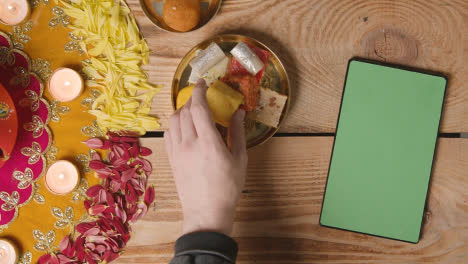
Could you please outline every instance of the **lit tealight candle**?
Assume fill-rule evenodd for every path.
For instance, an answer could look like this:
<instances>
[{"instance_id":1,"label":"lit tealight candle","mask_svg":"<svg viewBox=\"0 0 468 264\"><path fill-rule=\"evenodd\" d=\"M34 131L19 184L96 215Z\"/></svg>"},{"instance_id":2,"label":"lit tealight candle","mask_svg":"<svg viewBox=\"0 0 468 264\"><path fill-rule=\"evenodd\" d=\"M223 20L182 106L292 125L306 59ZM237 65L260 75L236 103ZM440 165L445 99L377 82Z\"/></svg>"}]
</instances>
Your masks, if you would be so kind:
<instances>
[{"instance_id":1,"label":"lit tealight candle","mask_svg":"<svg viewBox=\"0 0 468 264\"><path fill-rule=\"evenodd\" d=\"M29 5L28 0L2 0L0 6L0 21L6 24L11 25L16 25L21 23L26 20L29 16L31 10Z\"/></svg>"},{"instance_id":2,"label":"lit tealight candle","mask_svg":"<svg viewBox=\"0 0 468 264\"><path fill-rule=\"evenodd\" d=\"M18 256L15 247L9 241L0 239L0 264L14 264L17 262Z\"/></svg>"},{"instance_id":3,"label":"lit tealight candle","mask_svg":"<svg viewBox=\"0 0 468 264\"><path fill-rule=\"evenodd\" d=\"M64 195L69 193L74 190L78 183L79 179L79 174L77 168L69 161L62 160L56 162L51 165L47 172L45 176L45 181L46 185L50 192L59 195Z\"/></svg>"},{"instance_id":4,"label":"lit tealight candle","mask_svg":"<svg viewBox=\"0 0 468 264\"><path fill-rule=\"evenodd\" d=\"M66 68L60 68L53 73L50 79L49 84L49 90L53 98L61 102L68 102L73 100L77 98L81 93L83 89L84 83L82 78L80 74L72 69Z\"/></svg>"}]
</instances>

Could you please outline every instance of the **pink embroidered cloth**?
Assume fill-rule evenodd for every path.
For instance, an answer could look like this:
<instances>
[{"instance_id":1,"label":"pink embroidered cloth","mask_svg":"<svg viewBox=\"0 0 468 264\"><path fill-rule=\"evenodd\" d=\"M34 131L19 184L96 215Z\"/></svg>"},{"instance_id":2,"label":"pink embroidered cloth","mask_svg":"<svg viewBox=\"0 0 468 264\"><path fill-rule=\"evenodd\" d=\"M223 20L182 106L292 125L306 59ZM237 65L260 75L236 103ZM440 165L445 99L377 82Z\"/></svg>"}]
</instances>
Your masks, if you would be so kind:
<instances>
[{"instance_id":1,"label":"pink embroidered cloth","mask_svg":"<svg viewBox=\"0 0 468 264\"><path fill-rule=\"evenodd\" d=\"M0 169L0 228L8 226L17 217L19 208L31 200L35 192L33 183L43 175L46 169L46 161L44 155L51 145L51 133L47 126L50 118L50 107L46 100L42 98L44 87L39 77L30 72L31 64L29 57L23 52L14 48L8 36L0 31L0 83L7 89L15 104L18 115L18 134L16 144L10 157Z\"/></svg>"}]
</instances>

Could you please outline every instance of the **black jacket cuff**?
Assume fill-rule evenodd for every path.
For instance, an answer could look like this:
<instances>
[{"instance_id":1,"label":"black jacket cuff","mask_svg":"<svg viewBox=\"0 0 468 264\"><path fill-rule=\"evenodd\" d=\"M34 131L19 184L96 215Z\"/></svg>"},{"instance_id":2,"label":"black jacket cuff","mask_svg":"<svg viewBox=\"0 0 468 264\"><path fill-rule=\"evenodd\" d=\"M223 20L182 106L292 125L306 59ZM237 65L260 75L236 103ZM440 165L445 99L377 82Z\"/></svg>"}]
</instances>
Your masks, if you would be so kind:
<instances>
[{"instance_id":1,"label":"black jacket cuff","mask_svg":"<svg viewBox=\"0 0 468 264\"><path fill-rule=\"evenodd\" d=\"M190 255L209 254L217 256L223 258L227 261L235 264L238 250L237 243L231 238L223 234L214 232L196 232L194 233L187 234L181 237L176 241L175 248L175 256Z\"/></svg>"}]
</instances>

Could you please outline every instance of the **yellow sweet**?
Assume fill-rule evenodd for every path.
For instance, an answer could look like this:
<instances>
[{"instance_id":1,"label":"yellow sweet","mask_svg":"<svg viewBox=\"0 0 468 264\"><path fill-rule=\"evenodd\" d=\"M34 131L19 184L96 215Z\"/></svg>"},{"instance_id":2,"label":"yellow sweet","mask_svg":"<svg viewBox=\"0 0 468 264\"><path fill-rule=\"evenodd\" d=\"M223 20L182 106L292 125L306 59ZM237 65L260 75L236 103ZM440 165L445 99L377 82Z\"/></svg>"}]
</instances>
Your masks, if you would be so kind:
<instances>
[{"instance_id":1,"label":"yellow sweet","mask_svg":"<svg viewBox=\"0 0 468 264\"><path fill-rule=\"evenodd\" d=\"M186 87L179 91L178 95L177 96L176 108L178 109L185 105L191 97L194 87L194 85L189 85L191 86Z\"/></svg>"},{"instance_id":2,"label":"yellow sweet","mask_svg":"<svg viewBox=\"0 0 468 264\"><path fill-rule=\"evenodd\" d=\"M230 121L233 115L239 107L240 105L244 103L244 96L240 93L236 91L226 84L220 81L217 81L208 88L207 93L207 102L215 122L225 127L229 127ZM177 98L177 109L181 108L181 107L187 103L191 96L194 88L193 84L179 91Z\"/></svg>"}]
</instances>

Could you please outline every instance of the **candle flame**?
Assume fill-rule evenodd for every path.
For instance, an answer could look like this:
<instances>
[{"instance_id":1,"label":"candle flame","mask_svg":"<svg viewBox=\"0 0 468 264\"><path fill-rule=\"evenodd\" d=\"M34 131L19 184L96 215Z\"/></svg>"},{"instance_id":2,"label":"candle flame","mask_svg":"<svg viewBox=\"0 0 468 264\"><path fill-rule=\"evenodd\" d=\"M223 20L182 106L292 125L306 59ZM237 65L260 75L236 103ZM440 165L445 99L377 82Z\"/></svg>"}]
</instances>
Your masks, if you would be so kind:
<instances>
[{"instance_id":1,"label":"candle flame","mask_svg":"<svg viewBox=\"0 0 468 264\"><path fill-rule=\"evenodd\" d=\"M71 82L70 81L66 81L65 84L65 86L70 86L71 84Z\"/></svg>"},{"instance_id":2,"label":"candle flame","mask_svg":"<svg viewBox=\"0 0 468 264\"><path fill-rule=\"evenodd\" d=\"M8 5L8 7L7 8L11 11L16 11L16 7L12 5Z\"/></svg>"},{"instance_id":3,"label":"candle flame","mask_svg":"<svg viewBox=\"0 0 468 264\"><path fill-rule=\"evenodd\" d=\"M59 179L63 180L65 177L66 176L62 173L61 172L58 176Z\"/></svg>"}]
</instances>

